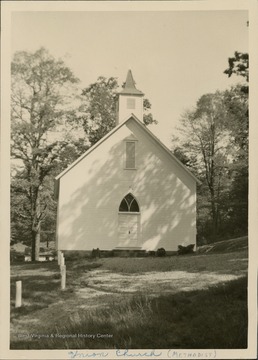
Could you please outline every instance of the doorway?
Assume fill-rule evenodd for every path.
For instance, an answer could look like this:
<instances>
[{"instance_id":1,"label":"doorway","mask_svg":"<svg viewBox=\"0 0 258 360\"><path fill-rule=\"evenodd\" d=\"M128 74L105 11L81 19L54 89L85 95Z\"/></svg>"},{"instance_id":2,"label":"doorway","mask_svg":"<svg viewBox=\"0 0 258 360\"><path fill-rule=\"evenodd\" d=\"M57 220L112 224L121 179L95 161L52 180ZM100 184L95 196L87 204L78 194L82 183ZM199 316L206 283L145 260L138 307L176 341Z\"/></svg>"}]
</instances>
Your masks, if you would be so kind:
<instances>
[{"instance_id":1,"label":"doorway","mask_svg":"<svg viewBox=\"0 0 258 360\"><path fill-rule=\"evenodd\" d=\"M138 203L134 196L129 192L122 200L119 207L118 222L118 247L134 248L139 246L140 222L140 211Z\"/></svg>"}]
</instances>

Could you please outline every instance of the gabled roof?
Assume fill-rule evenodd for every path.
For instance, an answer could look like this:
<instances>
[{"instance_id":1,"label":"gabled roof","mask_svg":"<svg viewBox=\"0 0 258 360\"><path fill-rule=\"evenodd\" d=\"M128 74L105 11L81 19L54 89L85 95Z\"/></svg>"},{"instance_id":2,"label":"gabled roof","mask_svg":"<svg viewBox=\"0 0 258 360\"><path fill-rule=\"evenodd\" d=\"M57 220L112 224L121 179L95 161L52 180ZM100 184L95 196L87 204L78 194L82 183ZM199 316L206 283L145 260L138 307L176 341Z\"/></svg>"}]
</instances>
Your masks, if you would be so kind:
<instances>
[{"instance_id":1,"label":"gabled roof","mask_svg":"<svg viewBox=\"0 0 258 360\"><path fill-rule=\"evenodd\" d=\"M65 175L68 172L78 163L84 158L87 156L99 146L107 139L111 136L123 126L130 120L132 120L136 122L144 131L148 133L151 138L170 155L172 159L182 167L187 174L191 177L199 184L201 183L200 182L185 165L182 164L175 156L146 126L133 114L130 115L130 116L126 118L123 122L120 123L94 145L90 148L75 161L62 172L57 176L55 178L56 183L55 190L55 194L57 197L56 191L59 185L59 179Z\"/></svg>"},{"instance_id":2,"label":"gabled roof","mask_svg":"<svg viewBox=\"0 0 258 360\"><path fill-rule=\"evenodd\" d=\"M135 82L133 78L131 70L128 70L126 81L123 89L120 93L120 94L129 95L139 95L143 96L144 95L140 90L136 89L135 84Z\"/></svg>"}]
</instances>

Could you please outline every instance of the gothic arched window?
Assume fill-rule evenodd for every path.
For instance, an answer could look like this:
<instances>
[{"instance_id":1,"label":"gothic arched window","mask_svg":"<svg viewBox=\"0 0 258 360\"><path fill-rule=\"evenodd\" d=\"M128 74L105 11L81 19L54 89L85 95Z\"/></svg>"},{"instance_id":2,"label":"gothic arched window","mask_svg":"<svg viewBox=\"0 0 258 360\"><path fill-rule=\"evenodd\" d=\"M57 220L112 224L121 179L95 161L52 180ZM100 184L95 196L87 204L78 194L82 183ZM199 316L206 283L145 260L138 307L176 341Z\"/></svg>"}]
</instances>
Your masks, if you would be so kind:
<instances>
[{"instance_id":1,"label":"gothic arched window","mask_svg":"<svg viewBox=\"0 0 258 360\"><path fill-rule=\"evenodd\" d=\"M136 199L135 200L134 196L130 193L126 195L121 202L119 208L119 212L139 212L139 206Z\"/></svg>"}]
</instances>

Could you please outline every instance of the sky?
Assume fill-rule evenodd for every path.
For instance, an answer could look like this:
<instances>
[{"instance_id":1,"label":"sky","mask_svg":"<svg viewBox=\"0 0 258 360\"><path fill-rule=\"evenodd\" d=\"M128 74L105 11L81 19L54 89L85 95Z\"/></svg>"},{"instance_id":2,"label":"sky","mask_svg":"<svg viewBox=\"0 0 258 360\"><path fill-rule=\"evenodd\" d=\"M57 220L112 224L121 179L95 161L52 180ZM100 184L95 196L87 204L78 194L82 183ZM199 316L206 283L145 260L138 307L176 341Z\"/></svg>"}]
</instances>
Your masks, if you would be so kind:
<instances>
[{"instance_id":1,"label":"sky","mask_svg":"<svg viewBox=\"0 0 258 360\"><path fill-rule=\"evenodd\" d=\"M12 54L19 50L35 51L42 46L48 49L51 54L57 58L62 58L80 80L80 86L83 88L96 81L99 76L112 77L117 77L120 85L125 81L128 69L131 69L138 89L142 91L152 104L152 114L159 124L150 127L151 131L170 148L171 142L171 136L183 113L187 109L191 109L202 95L225 89L240 81L239 77L228 78L223 72L228 67L228 57L232 57L235 51L248 52L248 12L244 10L199 11L194 11L18 11L12 13L11 21L11 48Z\"/></svg>"}]
</instances>

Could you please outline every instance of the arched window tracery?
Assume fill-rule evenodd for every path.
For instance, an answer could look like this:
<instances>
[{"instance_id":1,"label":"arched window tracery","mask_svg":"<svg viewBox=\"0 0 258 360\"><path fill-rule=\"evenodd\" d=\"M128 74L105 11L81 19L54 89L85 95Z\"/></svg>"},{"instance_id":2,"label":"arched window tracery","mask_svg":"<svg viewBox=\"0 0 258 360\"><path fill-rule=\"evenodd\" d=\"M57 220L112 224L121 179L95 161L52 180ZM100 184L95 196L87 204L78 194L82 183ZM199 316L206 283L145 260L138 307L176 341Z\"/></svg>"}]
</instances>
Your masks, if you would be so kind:
<instances>
[{"instance_id":1,"label":"arched window tracery","mask_svg":"<svg viewBox=\"0 0 258 360\"><path fill-rule=\"evenodd\" d=\"M140 212L138 203L134 196L130 193L126 195L121 202L119 208L119 212Z\"/></svg>"}]
</instances>

